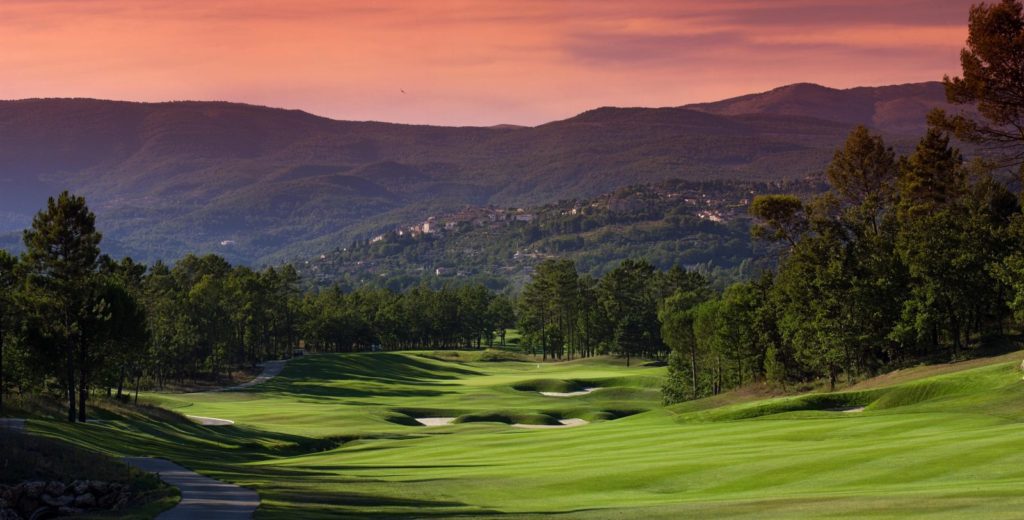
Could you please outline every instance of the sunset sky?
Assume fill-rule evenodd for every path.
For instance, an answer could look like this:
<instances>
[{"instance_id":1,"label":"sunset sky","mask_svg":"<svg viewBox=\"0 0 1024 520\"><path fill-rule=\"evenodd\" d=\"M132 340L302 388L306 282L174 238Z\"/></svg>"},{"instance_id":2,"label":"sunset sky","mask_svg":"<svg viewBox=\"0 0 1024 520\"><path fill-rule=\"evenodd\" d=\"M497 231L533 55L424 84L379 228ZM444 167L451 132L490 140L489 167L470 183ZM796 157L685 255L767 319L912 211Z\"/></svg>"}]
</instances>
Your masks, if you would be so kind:
<instances>
[{"instance_id":1,"label":"sunset sky","mask_svg":"<svg viewBox=\"0 0 1024 520\"><path fill-rule=\"evenodd\" d=\"M163 2L140 0L1 0L0 17L0 98L79 97L149 101L189 99L237 101L303 110L333 118L455 125L536 124L567 117L596 106L673 106L762 91L793 82L813 82L839 88L936 80L959 71L958 55L965 39L969 0L631 0L627 1L439 0L328 1L186 0Z\"/></svg>"}]
</instances>

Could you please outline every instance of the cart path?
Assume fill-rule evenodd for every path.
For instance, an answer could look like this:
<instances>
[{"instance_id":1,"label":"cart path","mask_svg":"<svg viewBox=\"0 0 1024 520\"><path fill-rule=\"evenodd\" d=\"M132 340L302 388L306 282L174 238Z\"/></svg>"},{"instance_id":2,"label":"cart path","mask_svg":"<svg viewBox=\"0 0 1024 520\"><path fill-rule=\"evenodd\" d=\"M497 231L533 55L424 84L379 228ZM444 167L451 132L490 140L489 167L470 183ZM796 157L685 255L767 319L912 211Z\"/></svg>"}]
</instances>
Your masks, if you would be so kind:
<instances>
[{"instance_id":1,"label":"cart path","mask_svg":"<svg viewBox=\"0 0 1024 520\"><path fill-rule=\"evenodd\" d=\"M259 365L262 369L261 373L250 381L233 386L199 391L194 393L233 391L248 388L266 382L280 374L288 360L288 359L263 362Z\"/></svg>"},{"instance_id":2,"label":"cart path","mask_svg":"<svg viewBox=\"0 0 1024 520\"><path fill-rule=\"evenodd\" d=\"M0 430L3 430L19 432L25 432L25 423L26 419L20 418L0 418Z\"/></svg>"},{"instance_id":3,"label":"cart path","mask_svg":"<svg viewBox=\"0 0 1024 520\"><path fill-rule=\"evenodd\" d=\"M166 483L179 489L181 494L181 501L174 507L159 515L157 520L202 519L221 519L232 520L251 519L260 502L258 494L252 490L204 476L165 459L141 457L127 457L123 460L128 464L144 471L157 474Z\"/></svg>"}]
</instances>

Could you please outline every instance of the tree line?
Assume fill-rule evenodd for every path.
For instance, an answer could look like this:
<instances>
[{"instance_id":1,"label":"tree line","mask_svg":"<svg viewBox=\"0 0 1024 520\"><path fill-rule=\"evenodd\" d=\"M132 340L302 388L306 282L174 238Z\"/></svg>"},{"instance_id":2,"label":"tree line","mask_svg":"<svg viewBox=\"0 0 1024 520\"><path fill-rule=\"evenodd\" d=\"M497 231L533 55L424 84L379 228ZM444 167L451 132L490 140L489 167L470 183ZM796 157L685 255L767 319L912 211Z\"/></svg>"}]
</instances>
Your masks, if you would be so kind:
<instances>
[{"instance_id":1,"label":"tree line","mask_svg":"<svg viewBox=\"0 0 1024 520\"><path fill-rule=\"evenodd\" d=\"M524 286L518 302L519 328L523 334L525 345L544 359L569 359L611 353L624 357L628 365L632 357L663 359L667 352L658 317L658 309L666 297L677 292L707 292L708 281L699 274L676 266L661 272L645 260L628 259L598 279L577 272L575 261L568 259L549 259L539 264L530 282Z\"/></svg>"},{"instance_id":2,"label":"tree line","mask_svg":"<svg viewBox=\"0 0 1024 520\"><path fill-rule=\"evenodd\" d=\"M218 255L187 256L170 266L159 261L147 267L127 258L118 261L100 253L101 236L84 198L65 192L47 202L24 233L25 253L16 257L0 249L0 411L5 394L39 392L62 395L68 404L68 421L86 421L89 396L97 391L125 398L133 387L137 395L142 379L153 386L201 380L215 380L239 368L252 367L261 361L289 356L302 340L311 348L332 351L409 348L449 348L490 345L515 323L512 301L479 285L434 289L422 286L403 293L367 288L345 293L336 288L317 292L303 292L297 272L290 266L260 270L232 265Z\"/></svg>"},{"instance_id":3,"label":"tree line","mask_svg":"<svg viewBox=\"0 0 1024 520\"><path fill-rule=\"evenodd\" d=\"M971 110L948 113L937 109L929 115L930 128L910 155L898 158L880 137L858 126L825 170L829 191L808 201L792 195L759 196L752 203L751 212L757 219L754 235L786 245L776 270L751 281L732 285L723 294L706 299L694 294L675 294L662 309L663 334L672 349L664 398L669 403L716 393L752 380L785 382L825 378L833 389L841 377L847 380L926 359L955 359L979 340L1004 336L1024 314L1024 225L1019 198L994 173L1024 164L1024 9L1018 0L972 6L967 46L961 53L963 76L943 79L950 103L973 106ZM988 160L968 163L950 141L950 133L987 154Z\"/></svg>"},{"instance_id":4,"label":"tree line","mask_svg":"<svg viewBox=\"0 0 1024 520\"><path fill-rule=\"evenodd\" d=\"M827 170L830 191L807 202L791 195L767 195L756 198L750 210L760 222L754 228L756 235L788 245L776 269L753 281L735 284L720 295L702 301L680 295L662 313L664 328L678 332L671 335L670 377L665 389L666 402L712 394L757 379L782 383L825 378L833 389L838 381L876 374L885 369L927 359L960 357L963 350L975 340L1004 334L1014 305L1009 262L1021 254L1020 234L1024 229L1018 198L984 168L967 165L942 131L931 128L909 156L897 159L881 138L860 127L854 130Z\"/></svg>"}]
</instances>

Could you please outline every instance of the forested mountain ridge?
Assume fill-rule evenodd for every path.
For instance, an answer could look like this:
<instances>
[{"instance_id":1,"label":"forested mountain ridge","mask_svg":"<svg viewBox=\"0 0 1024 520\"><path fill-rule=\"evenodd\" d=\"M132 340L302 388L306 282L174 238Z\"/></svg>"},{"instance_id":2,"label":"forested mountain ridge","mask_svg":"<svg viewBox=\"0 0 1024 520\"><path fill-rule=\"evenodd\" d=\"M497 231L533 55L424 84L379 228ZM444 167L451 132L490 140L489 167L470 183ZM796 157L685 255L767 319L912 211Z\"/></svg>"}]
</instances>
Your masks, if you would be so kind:
<instances>
[{"instance_id":1,"label":"forested mountain ridge","mask_svg":"<svg viewBox=\"0 0 1024 520\"><path fill-rule=\"evenodd\" d=\"M512 208L467 206L457 211L422 216L419 220L407 222L295 264L301 275L312 284L327 287L337 284L349 289L366 285L379 286L398 291L424 283L437 287L456 281L460 284L478 282L496 290L517 288L530 279L536 267L546 259L561 258L573 259L581 272L597 278L619 265L623 260L642 256L660 270L681 266L699 272L719 288L772 266L779 251L765 242L752 240L748 207L755 195L784 191L811 197L827 189L820 180L765 183L737 181L687 181L677 179L658 183L628 186L590 199L569 199L534 207Z\"/></svg>"},{"instance_id":2,"label":"forested mountain ridge","mask_svg":"<svg viewBox=\"0 0 1024 520\"><path fill-rule=\"evenodd\" d=\"M886 103L909 107L907 118L923 122L926 109L945 103L940 89L926 85L830 91L829 96L809 96L807 110L780 110L769 104L728 100L718 104L671 108L598 108L568 119L533 127L458 128L331 120L303 112L221 102L136 103L82 99L36 99L0 102L0 247L18 248L20 231L48 196L67 188L89 197L112 252L146 260L178 258L186 252L214 252L241 263L266 263L328 251L382 228L437 211L453 210L466 205L538 206L561 199L593 197L628 185L674 179L741 179L750 181L796 178L819 172L852 127L842 108L871 92L885 90ZM874 118L870 123L897 144L913 142L920 132L908 132L901 119ZM793 86L785 106L798 106L807 86Z\"/></svg>"}]
</instances>

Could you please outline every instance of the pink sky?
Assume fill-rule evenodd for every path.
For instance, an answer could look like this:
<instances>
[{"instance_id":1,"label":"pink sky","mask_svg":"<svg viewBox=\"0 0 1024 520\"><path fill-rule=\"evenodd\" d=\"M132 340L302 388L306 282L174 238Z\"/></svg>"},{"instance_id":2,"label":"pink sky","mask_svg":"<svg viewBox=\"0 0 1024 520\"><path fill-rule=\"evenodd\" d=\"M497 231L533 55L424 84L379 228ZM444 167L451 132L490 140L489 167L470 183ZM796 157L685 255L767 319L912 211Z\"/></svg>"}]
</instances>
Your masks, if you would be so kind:
<instances>
[{"instance_id":1,"label":"pink sky","mask_svg":"<svg viewBox=\"0 0 1024 520\"><path fill-rule=\"evenodd\" d=\"M2 0L0 8L0 98L79 97L149 101L191 99L235 101L298 109L333 118L455 125L537 124L570 116L597 106L674 106L756 92L795 82L812 82L839 88L936 80L959 71L958 55L965 39L969 0L615 0L403 0L361 1L294 0L286 2L253 0Z\"/></svg>"}]
</instances>

